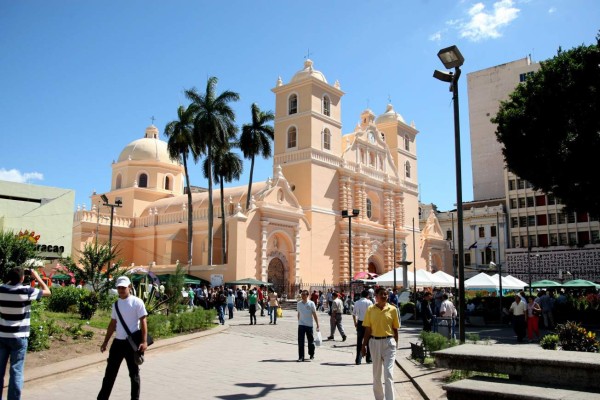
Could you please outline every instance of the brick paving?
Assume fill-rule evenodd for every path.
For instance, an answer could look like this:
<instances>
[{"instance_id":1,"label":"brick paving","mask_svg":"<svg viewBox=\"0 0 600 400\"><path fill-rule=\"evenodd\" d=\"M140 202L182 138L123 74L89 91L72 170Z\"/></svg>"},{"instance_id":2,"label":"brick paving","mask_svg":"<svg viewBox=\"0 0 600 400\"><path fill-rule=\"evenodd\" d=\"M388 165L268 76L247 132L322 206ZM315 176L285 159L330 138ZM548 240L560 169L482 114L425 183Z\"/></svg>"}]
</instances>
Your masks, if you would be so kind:
<instances>
[{"instance_id":1,"label":"brick paving","mask_svg":"<svg viewBox=\"0 0 600 400\"><path fill-rule=\"evenodd\" d=\"M348 336L347 341L342 342L338 332L335 341L325 341L322 346L317 348L315 361L297 363L297 324L295 312L284 309L284 317L278 320L278 325L270 325L267 317L258 317L258 325L249 326L248 312L238 312L233 320L226 320L227 329L217 333L184 341L174 339L174 345L156 347L147 353L146 362L141 368L142 388L141 399L219 399L230 400L253 399L344 399L373 398L371 382L371 365L363 364L358 366L354 364L356 337L351 316L344 316L344 327ZM69 398L76 400L94 399L101 385L105 364L99 363L87 367L54 375L49 377L26 382L23 399L63 400ZM412 400L423 398L400 368L396 367L395 376L397 398ZM129 381L126 366L123 362L111 399L129 399ZM405 357L409 339L413 340L421 329L406 327L401 330L400 345L403 349L398 354ZM318 313L323 337L329 336L329 320L327 314Z\"/></svg>"}]
</instances>

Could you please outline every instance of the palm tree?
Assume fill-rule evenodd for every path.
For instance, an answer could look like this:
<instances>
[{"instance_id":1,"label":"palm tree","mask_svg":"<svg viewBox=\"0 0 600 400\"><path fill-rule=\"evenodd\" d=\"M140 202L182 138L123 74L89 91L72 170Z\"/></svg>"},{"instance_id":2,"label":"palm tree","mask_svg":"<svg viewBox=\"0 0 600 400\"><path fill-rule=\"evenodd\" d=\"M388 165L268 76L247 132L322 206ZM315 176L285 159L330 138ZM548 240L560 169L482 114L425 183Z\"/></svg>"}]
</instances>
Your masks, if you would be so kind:
<instances>
[{"instance_id":1,"label":"palm tree","mask_svg":"<svg viewBox=\"0 0 600 400\"><path fill-rule=\"evenodd\" d=\"M194 109L193 105L186 107L180 105L177 111L178 119L168 123L165 128L164 133L168 140L167 146L170 158L174 160L182 161L183 163L186 182L188 204L187 208L188 214L188 273L190 272L192 264L193 224L192 196L188 171L187 160L190 154L192 155L194 162L198 162L199 154L194 143L193 129Z\"/></svg>"},{"instance_id":2,"label":"palm tree","mask_svg":"<svg viewBox=\"0 0 600 400\"><path fill-rule=\"evenodd\" d=\"M243 168L242 159L229 148L221 148L220 151L215 151L213 163L214 180L220 184L220 194L221 218L222 258L222 263L227 264L226 222L224 195L224 181L229 183L234 180L238 180L242 172Z\"/></svg>"},{"instance_id":3,"label":"palm tree","mask_svg":"<svg viewBox=\"0 0 600 400\"><path fill-rule=\"evenodd\" d=\"M228 103L239 100L239 95L231 91L225 91L217 96L215 90L218 79L214 77L210 77L207 82L205 93L201 94L194 88L185 91L186 95L192 102L194 109L194 141L198 150L206 155L204 174L208 181L208 264L212 266L213 240L212 236L213 226L213 208L212 197L213 175L212 170L214 165L213 160L215 150L228 146L229 141L235 137L235 113Z\"/></svg>"},{"instance_id":4,"label":"palm tree","mask_svg":"<svg viewBox=\"0 0 600 400\"><path fill-rule=\"evenodd\" d=\"M272 111L262 112L257 104L253 103L251 107L252 123L243 125L240 140L240 147L246 159L251 159L251 165L249 177L248 190L246 202L246 211L250 207L251 193L255 156L260 155L266 159L272 155L271 142L274 138L274 131L272 126L266 123L274 120L274 115Z\"/></svg>"}]
</instances>

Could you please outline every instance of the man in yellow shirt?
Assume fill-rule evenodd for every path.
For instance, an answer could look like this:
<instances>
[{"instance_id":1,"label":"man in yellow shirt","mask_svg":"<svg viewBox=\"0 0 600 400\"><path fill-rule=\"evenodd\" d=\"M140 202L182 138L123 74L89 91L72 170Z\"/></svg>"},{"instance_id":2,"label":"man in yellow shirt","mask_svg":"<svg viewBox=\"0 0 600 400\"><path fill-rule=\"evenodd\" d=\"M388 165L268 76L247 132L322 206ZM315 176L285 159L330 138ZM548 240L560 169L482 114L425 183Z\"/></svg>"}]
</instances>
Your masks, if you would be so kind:
<instances>
[{"instance_id":1,"label":"man in yellow shirt","mask_svg":"<svg viewBox=\"0 0 600 400\"><path fill-rule=\"evenodd\" d=\"M375 292L375 297L376 303L368 308L363 321L363 325L365 332L361 352L364 357L366 354L366 346L369 345L370 350L373 363L373 390L376 400L395 400L393 371L398 340L398 330L400 326L398 315L397 308L387 302L388 294L384 288L378 288ZM381 380L382 370L384 371L385 391Z\"/></svg>"}]
</instances>

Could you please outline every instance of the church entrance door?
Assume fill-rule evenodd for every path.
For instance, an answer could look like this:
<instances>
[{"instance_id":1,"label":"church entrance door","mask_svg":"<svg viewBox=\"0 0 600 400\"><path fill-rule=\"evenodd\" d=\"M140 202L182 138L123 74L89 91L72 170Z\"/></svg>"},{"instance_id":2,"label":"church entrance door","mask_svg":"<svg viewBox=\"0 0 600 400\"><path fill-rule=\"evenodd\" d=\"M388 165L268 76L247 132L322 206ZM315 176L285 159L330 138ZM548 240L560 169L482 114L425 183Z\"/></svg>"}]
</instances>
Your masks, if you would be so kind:
<instances>
[{"instance_id":1,"label":"church entrance door","mask_svg":"<svg viewBox=\"0 0 600 400\"><path fill-rule=\"evenodd\" d=\"M273 258L270 262L268 268L268 276L267 278L268 282L273 284L272 288L281 296L284 293L286 293L287 283L285 275L284 266L282 262L279 258Z\"/></svg>"}]
</instances>

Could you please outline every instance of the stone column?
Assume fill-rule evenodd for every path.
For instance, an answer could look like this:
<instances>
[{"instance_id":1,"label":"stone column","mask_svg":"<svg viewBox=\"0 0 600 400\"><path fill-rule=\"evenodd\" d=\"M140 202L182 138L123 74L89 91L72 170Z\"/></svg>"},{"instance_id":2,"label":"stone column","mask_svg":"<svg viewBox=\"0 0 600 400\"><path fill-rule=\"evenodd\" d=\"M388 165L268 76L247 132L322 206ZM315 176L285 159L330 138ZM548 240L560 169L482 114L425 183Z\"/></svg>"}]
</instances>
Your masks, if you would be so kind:
<instances>
[{"instance_id":1,"label":"stone column","mask_svg":"<svg viewBox=\"0 0 600 400\"><path fill-rule=\"evenodd\" d=\"M262 228L261 235L261 276L263 281L266 282L268 277L268 273L267 269L268 267L267 263L268 261L267 254L267 250L268 242L267 244L268 230L269 221L261 221L261 230Z\"/></svg>"}]
</instances>

